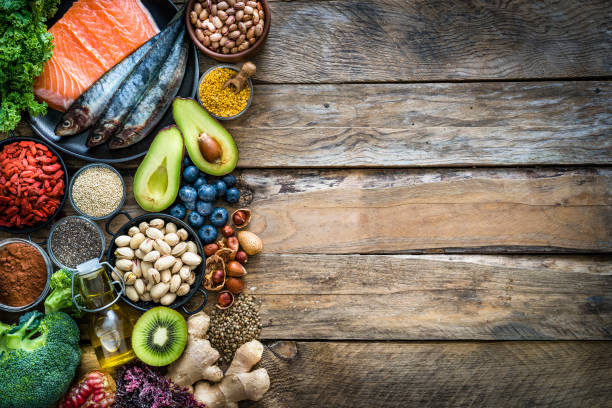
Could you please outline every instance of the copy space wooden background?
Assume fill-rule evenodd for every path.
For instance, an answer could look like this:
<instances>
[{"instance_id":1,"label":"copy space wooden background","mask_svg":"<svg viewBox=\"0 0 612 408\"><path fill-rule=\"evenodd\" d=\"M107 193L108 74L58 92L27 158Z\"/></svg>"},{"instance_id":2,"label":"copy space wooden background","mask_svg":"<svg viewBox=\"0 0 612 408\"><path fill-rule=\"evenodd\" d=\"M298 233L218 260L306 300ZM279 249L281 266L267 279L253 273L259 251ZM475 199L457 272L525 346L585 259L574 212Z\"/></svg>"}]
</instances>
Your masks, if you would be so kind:
<instances>
[{"instance_id":1,"label":"copy space wooden background","mask_svg":"<svg viewBox=\"0 0 612 408\"><path fill-rule=\"evenodd\" d=\"M240 148L239 176L244 202L256 212L252 227L264 239L264 253L248 261L247 288L262 301L263 338L267 346L262 364L269 370L273 386L260 403L242 403L244 407L293 407L522 406L586 407L610 406L612 391L612 140L612 4L608 1L445 1L415 0L329 1L271 1L273 23L265 50L258 57L254 104L244 117L226 124ZM82 371L98 365L90 348L85 347ZM120 166L129 185L139 162ZM130 193L126 206L133 215L141 213ZM86 163L69 159L72 171ZM201 57L202 71L214 62ZM18 133L32 134L26 124Z\"/></svg>"}]
</instances>

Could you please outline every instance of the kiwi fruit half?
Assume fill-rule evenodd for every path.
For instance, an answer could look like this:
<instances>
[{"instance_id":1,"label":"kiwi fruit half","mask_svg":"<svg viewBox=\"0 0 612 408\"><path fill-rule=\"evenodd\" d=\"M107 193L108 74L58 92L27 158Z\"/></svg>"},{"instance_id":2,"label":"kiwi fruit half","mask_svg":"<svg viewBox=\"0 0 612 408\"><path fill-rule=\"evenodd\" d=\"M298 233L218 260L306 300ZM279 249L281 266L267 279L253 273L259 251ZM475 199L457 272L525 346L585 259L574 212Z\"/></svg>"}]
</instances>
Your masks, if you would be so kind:
<instances>
[{"instance_id":1,"label":"kiwi fruit half","mask_svg":"<svg viewBox=\"0 0 612 408\"><path fill-rule=\"evenodd\" d=\"M182 315L175 310L165 307L154 307L143 314L137 321L134 327L132 335L132 347L137 357L144 362L152 366L165 366L177 360L181 355L186 345L188 335L186 322Z\"/></svg>"}]
</instances>

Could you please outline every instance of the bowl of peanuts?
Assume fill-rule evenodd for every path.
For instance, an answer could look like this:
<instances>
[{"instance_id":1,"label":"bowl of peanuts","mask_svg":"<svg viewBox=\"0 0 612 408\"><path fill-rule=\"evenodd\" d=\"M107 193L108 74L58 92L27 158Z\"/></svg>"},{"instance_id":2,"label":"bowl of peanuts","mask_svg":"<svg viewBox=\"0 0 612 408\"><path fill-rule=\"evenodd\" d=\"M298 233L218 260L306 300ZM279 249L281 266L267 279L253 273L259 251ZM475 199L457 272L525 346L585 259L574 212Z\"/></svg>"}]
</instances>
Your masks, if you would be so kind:
<instances>
[{"instance_id":1,"label":"bowl of peanuts","mask_svg":"<svg viewBox=\"0 0 612 408\"><path fill-rule=\"evenodd\" d=\"M244 1L230 0L190 0L187 5L186 22L188 33L195 44L204 54L218 61L227 62L237 62L247 60L256 54L262 47L266 40L270 28L271 14L267 0Z\"/></svg>"}]
</instances>

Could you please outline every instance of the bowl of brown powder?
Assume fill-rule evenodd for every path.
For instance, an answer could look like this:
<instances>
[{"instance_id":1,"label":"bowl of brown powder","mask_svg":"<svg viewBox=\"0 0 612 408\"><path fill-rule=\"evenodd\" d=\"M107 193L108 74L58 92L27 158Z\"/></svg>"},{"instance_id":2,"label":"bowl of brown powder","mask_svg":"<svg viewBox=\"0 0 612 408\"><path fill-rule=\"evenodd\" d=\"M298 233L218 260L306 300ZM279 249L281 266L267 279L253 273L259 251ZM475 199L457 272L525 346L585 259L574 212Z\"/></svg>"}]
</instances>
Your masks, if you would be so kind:
<instances>
[{"instance_id":1,"label":"bowl of brown powder","mask_svg":"<svg viewBox=\"0 0 612 408\"><path fill-rule=\"evenodd\" d=\"M22 312L34 308L43 301L49 291L50 279L53 272L51 260L42 248L33 242L24 239L13 238L4 240L0 244L0 310L11 312Z\"/></svg>"},{"instance_id":2,"label":"bowl of brown powder","mask_svg":"<svg viewBox=\"0 0 612 408\"><path fill-rule=\"evenodd\" d=\"M72 206L76 212L83 216L93 220L101 220L110 218L118 212L124 203L126 195L126 189L124 180L118 171L109 165L101 163L95 163L81 168L73 177L69 186L69 199Z\"/></svg>"}]
</instances>

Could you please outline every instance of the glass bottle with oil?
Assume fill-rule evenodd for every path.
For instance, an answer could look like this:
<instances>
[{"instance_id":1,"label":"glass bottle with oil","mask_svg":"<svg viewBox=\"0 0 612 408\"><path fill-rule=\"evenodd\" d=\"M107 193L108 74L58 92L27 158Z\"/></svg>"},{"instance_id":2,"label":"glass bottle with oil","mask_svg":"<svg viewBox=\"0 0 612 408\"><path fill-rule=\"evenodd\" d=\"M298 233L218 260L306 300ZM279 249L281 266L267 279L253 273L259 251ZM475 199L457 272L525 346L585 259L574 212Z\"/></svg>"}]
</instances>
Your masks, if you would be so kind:
<instances>
[{"instance_id":1,"label":"glass bottle with oil","mask_svg":"<svg viewBox=\"0 0 612 408\"><path fill-rule=\"evenodd\" d=\"M124 291L125 287L122 277L118 276L118 280L111 282L104 266L112 268L107 262L101 263L95 258L77 266L77 271L73 276L72 290L73 294L73 300L79 309L89 312L89 331L90 339L101 368L111 370L135 358L131 345L132 323L125 312L117 302ZM120 290L116 292L115 285L120 285Z\"/></svg>"}]
</instances>

